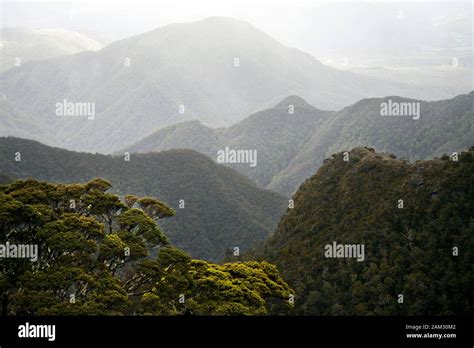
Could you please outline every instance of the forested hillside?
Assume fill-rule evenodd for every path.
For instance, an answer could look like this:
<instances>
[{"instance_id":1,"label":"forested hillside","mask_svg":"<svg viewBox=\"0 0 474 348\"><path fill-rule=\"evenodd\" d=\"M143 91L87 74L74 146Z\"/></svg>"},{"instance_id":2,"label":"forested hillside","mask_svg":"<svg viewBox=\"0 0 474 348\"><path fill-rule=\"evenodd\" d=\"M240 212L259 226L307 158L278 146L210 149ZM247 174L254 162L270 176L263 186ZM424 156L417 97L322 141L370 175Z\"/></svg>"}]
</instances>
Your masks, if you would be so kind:
<instances>
[{"instance_id":1,"label":"forested hillside","mask_svg":"<svg viewBox=\"0 0 474 348\"><path fill-rule=\"evenodd\" d=\"M474 149L459 154L458 158L445 156L440 159L410 163L369 148L356 148L348 153L339 153L330 157L316 173L301 186L294 197L294 208L287 211L272 238L257 250L247 256L275 263L296 294L295 305L297 314L330 315L431 315L472 314L474 310L474 275L472 268L474 261ZM326 253L326 245L340 244L364 246L365 254L360 258L343 257L335 258Z\"/></svg>"},{"instance_id":2,"label":"forested hillside","mask_svg":"<svg viewBox=\"0 0 474 348\"><path fill-rule=\"evenodd\" d=\"M121 154L126 151L142 153L174 149L189 148L205 154L216 161L218 151L226 147L237 150L256 150L258 163L255 167L250 167L248 163L228 164L227 165L246 175L259 185L264 187L270 184L274 175L285 169L302 149L321 124L333 116L333 112L319 110L310 105L303 99L297 96L290 96L281 101L273 107L253 114L231 127L215 129L204 126L198 121L190 121L163 128L117 153Z\"/></svg>"},{"instance_id":3,"label":"forested hillside","mask_svg":"<svg viewBox=\"0 0 474 348\"><path fill-rule=\"evenodd\" d=\"M427 159L468 148L472 144L474 137L474 91L448 100L429 102L398 97L364 99L338 112L321 111L313 107L297 96L288 97L273 107L253 114L230 128L214 129L206 127L197 121L183 123L161 129L121 151L142 152L159 151L176 148L190 148L205 154L215 160L217 151L227 146L232 149L256 149L258 156L258 165L253 168L246 164L234 164L228 165L250 178L261 186L289 196L293 194L302 182L316 171L326 158L339 151L359 146L370 146L379 151L386 151L408 160ZM381 117L381 105L389 101L397 103L419 103L420 116L416 120L411 117Z\"/></svg>"},{"instance_id":4,"label":"forested hillside","mask_svg":"<svg viewBox=\"0 0 474 348\"><path fill-rule=\"evenodd\" d=\"M294 159L290 163L287 168L276 175L268 188L287 195L294 193L302 182L316 171L326 158L330 157L334 153L355 147L362 146L372 147L379 151L392 153L399 157L410 160L431 159L446 153L459 152L470 147L474 141L474 91L451 99L429 102L397 97L391 97L368 99L364 99L353 105L338 112L320 127L316 131ZM420 119L405 116L391 117L381 117L381 104L390 101L397 103L419 103Z\"/></svg>"},{"instance_id":5,"label":"forested hillside","mask_svg":"<svg viewBox=\"0 0 474 348\"><path fill-rule=\"evenodd\" d=\"M188 252L194 257L209 260L217 260L222 258L227 250L237 247L243 251L269 236L287 205L287 199L281 195L259 188L247 178L231 169L215 163L210 159L203 155L191 150L173 150L160 153L140 154L131 154L128 162L124 156L115 157L96 154L78 153L43 145L38 142L10 137L0 139L0 168L4 174L20 178L33 178L55 182L83 182L99 177L109 180L114 183L114 192L123 196L128 193L144 196L157 196L176 210L176 216L164 222L163 226L174 244Z\"/></svg>"}]
</instances>

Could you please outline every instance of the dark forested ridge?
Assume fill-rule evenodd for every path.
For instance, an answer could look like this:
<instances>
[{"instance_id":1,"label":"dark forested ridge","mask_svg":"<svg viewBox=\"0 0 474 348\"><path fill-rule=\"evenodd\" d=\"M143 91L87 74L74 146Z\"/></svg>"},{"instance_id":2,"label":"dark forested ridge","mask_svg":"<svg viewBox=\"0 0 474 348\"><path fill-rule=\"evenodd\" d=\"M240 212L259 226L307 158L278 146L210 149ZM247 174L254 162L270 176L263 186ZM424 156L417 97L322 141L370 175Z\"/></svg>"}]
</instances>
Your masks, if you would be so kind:
<instances>
[{"instance_id":1,"label":"dark forested ridge","mask_svg":"<svg viewBox=\"0 0 474 348\"><path fill-rule=\"evenodd\" d=\"M337 152L360 146L366 146L371 147L378 151L393 153L398 157L413 161L417 160L430 159L441 156L445 153L459 152L472 146L474 139L474 91L451 99L429 102L398 97L392 97L364 99L338 112L319 127L295 158L291 161L286 169L277 174L267 188L289 195L296 191L302 182L316 171L326 158ZM398 103L419 103L420 118L416 120L410 117L381 117L381 104L390 101Z\"/></svg>"},{"instance_id":2,"label":"dark forested ridge","mask_svg":"<svg viewBox=\"0 0 474 348\"><path fill-rule=\"evenodd\" d=\"M281 220L273 237L248 257L264 259L277 265L285 279L295 291L295 305L297 314L334 315L428 315L474 313L474 273L471 268L474 263L474 148L459 154L458 161L453 157L444 156L440 159L410 163L368 148L356 148L348 154L348 162L344 161L344 153L335 154L325 162L315 175L305 181L294 196L294 205ZM353 258L328 258L325 247L334 243L365 245L365 258L360 262ZM402 294L404 303L399 303Z\"/></svg>"},{"instance_id":3,"label":"dark forested ridge","mask_svg":"<svg viewBox=\"0 0 474 348\"><path fill-rule=\"evenodd\" d=\"M259 188L247 178L231 169L217 164L202 154L189 150L173 150L160 153L142 154L132 154L128 163L123 157L115 157L96 154L78 153L56 148L52 148L33 141L10 137L0 139L0 171L6 175L21 178L33 178L57 182L84 182L100 176L114 183L113 191L121 195L129 193L138 195L159 197L176 210L176 216L163 222L163 226L174 244L188 252L194 257L215 260L221 259L227 250L236 247L243 251L269 236L287 204L287 199L278 194ZM180 200L184 200L184 209L179 207ZM14 161L17 153L21 156L20 161Z\"/></svg>"}]
</instances>

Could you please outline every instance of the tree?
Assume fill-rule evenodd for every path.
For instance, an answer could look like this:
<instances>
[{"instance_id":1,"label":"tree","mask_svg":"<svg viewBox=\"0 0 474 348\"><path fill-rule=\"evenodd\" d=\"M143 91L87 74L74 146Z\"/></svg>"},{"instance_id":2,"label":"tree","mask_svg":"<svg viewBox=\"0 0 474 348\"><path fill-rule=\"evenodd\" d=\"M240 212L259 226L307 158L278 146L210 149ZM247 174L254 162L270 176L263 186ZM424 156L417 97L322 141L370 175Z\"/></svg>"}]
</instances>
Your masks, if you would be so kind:
<instances>
[{"instance_id":1,"label":"tree","mask_svg":"<svg viewBox=\"0 0 474 348\"><path fill-rule=\"evenodd\" d=\"M289 309L293 306L289 303L289 297L292 291L279 275L276 267L266 262L255 262L257 261L228 263L221 265L213 264L200 260L193 260L185 254L175 249L169 248L163 248L157 258L155 268L158 272L153 276L152 288L143 293L138 310L144 314L157 314L165 312L167 314L182 314L189 313L197 315L261 315L268 314L276 301L280 306Z\"/></svg>"},{"instance_id":2,"label":"tree","mask_svg":"<svg viewBox=\"0 0 474 348\"><path fill-rule=\"evenodd\" d=\"M33 180L17 181L9 185L0 186L0 243L6 244L39 246L38 260L33 262L27 259L1 259L0 264L0 286L2 290L2 314L123 314L131 303L123 286L126 272L117 273L127 268L132 269L142 260L149 256L150 250L168 245L168 241L155 221L139 209L127 207L116 195L106 192L111 186L106 180L97 179L84 184L52 184ZM165 217L171 216L171 209Z\"/></svg>"},{"instance_id":3,"label":"tree","mask_svg":"<svg viewBox=\"0 0 474 348\"><path fill-rule=\"evenodd\" d=\"M290 307L287 301L291 290L279 275L275 267L265 262L252 262L217 265L191 259L189 255L171 245L157 222L174 215L174 211L158 200L150 197L141 198L131 195L126 195L123 202L117 195L107 192L112 186L106 181L99 178L83 184L54 184L30 179L16 181L8 185L0 185L0 245L21 245L38 247L37 259L19 258L0 258L0 289L2 305L1 315L57 315L186 314L267 314L271 304L278 300L282 306Z\"/></svg>"}]
</instances>

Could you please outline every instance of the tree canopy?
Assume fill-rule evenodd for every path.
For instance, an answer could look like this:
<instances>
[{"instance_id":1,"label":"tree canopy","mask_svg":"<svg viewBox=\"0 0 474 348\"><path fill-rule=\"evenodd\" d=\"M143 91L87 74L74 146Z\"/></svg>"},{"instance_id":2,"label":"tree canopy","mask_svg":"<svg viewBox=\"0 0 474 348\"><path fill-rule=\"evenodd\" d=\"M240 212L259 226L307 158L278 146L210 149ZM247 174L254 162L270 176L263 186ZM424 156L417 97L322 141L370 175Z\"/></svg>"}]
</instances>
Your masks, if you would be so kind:
<instances>
[{"instance_id":1,"label":"tree canopy","mask_svg":"<svg viewBox=\"0 0 474 348\"><path fill-rule=\"evenodd\" d=\"M267 260L277 265L284 278L295 291L295 313L300 314L323 315L439 315L470 314L474 313L474 252L474 148L454 156L444 156L440 159L410 163L388 154L376 153L372 148L355 148L349 152L336 154L326 161L316 174L305 182L294 196L294 208L287 211L272 238L246 258ZM327 258L324 247L334 242L347 245L364 245L365 257L361 262L352 258Z\"/></svg>"},{"instance_id":2,"label":"tree canopy","mask_svg":"<svg viewBox=\"0 0 474 348\"><path fill-rule=\"evenodd\" d=\"M279 275L275 267L265 262L252 262L217 265L194 259L171 245L158 223L162 219L172 217L175 211L153 197L118 196L110 193L111 183L101 179L96 179L83 184L55 184L29 179L0 186L0 244L4 246L38 246L37 259L4 257L0 259L0 289L2 305L1 315L112 315L135 314L172 315L188 313L199 315L233 314L260 315L268 313L275 300L290 309L288 300L291 290Z\"/></svg>"}]
</instances>

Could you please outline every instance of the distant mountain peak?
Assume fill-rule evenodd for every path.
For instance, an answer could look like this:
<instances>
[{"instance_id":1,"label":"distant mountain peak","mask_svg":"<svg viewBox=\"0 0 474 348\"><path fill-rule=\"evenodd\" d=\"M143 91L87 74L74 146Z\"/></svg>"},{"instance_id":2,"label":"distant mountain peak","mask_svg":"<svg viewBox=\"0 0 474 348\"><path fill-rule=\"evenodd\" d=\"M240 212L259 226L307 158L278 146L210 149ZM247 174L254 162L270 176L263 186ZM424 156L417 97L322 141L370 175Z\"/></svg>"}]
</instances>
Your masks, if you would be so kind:
<instances>
[{"instance_id":1,"label":"distant mountain peak","mask_svg":"<svg viewBox=\"0 0 474 348\"><path fill-rule=\"evenodd\" d=\"M231 23L244 23L248 25L250 25L251 24L246 21L240 20L232 17L224 16L210 16L196 22L212 22Z\"/></svg>"},{"instance_id":2,"label":"distant mountain peak","mask_svg":"<svg viewBox=\"0 0 474 348\"><path fill-rule=\"evenodd\" d=\"M252 33L253 34L257 33L264 34L265 38L275 40L249 22L231 17L221 16L212 16L205 18L186 22L174 23L158 27L153 30L130 37L133 38L138 36L140 37L152 35L156 35L156 33L164 33L168 34L178 30L180 34L184 33L179 30L189 30L194 33L198 32L201 30L211 30L211 33L220 35L230 30L232 35L239 35ZM209 36L209 31L205 33ZM124 40L131 39L129 38Z\"/></svg>"},{"instance_id":3,"label":"distant mountain peak","mask_svg":"<svg viewBox=\"0 0 474 348\"><path fill-rule=\"evenodd\" d=\"M312 107L309 103L305 102L307 101L301 97L294 95L292 95L287 97L283 100L277 104L276 103L275 108L285 108L289 106L289 105L293 105L295 107Z\"/></svg>"}]
</instances>

